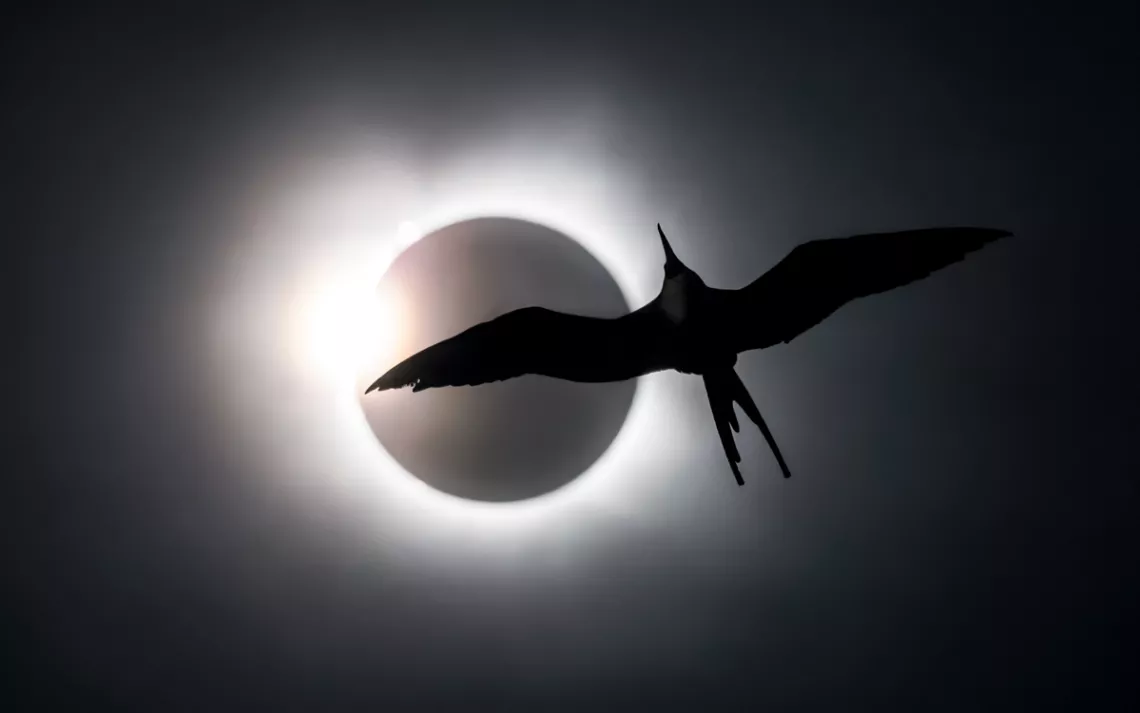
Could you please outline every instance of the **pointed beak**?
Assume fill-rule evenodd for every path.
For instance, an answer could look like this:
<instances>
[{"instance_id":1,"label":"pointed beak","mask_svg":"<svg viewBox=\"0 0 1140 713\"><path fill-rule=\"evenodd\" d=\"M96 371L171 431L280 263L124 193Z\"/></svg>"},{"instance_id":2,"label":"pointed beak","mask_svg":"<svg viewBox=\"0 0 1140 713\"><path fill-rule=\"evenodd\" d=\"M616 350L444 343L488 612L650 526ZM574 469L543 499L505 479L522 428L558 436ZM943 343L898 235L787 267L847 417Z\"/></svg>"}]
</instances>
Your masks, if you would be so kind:
<instances>
[{"instance_id":1,"label":"pointed beak","mask_svg":"<svg viewBox=\"0 0 1140 713\"><path fill-rule=\"evenodd\" d=\"M667 273L672 268L680 267L680 262L673 251L659 223L658 222L657 227L666 259L665 263Z\"/></svg>"}]
</instances>

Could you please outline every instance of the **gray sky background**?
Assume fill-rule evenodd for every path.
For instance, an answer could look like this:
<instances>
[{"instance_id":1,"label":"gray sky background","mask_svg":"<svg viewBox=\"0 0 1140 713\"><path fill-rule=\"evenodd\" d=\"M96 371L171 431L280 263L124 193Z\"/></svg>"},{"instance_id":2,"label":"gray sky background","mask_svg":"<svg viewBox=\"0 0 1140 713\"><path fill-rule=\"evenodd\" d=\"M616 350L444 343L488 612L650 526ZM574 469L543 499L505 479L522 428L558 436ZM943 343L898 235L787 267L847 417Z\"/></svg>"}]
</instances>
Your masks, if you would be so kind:
<instances>
[{"instance_id":1,"label":"gray sky background","mask_svg":"<svg viewBox=\"0 0 1140 713\"><path fill-rule=\"evenodd\" d=\"M1050 703L1081 710L1124 710L1135 696L1124 654L1136 631L1136 336L1136 147L1135 7L1081 3L1079 16L1034 3L824 3L545 5L403 3L366 12L328 3L249 10L199 4L147 15L124 7L38 9L4 24L6 238L10 457L7 573L16 691L26 701L100 702L121 710L738 710L1027 709ZM665 222L681 257L715 286L742 286L805 239L957 222L1008 228L1018 236L907 290L847 307L794 344L742 357L739 366L797 475L783 482L756 433L744 438L747 487L732 485L698 382L670 374L652 382L671 408L660 437L642 443L651 466L614 473L615 509L584 509L541 526L483 533L391 498L367 499L322 387L291 370L271 339L295 278L345 245L321 242L286 218L269 226L254 206L292 204L281 187L316 164L349 173L356 146L380 147L378 162L423 180L502 136L541 147L548 128L564 142L580 128L598 163L623 167L594 184L644 293L661 267L652 223ZM377 210L397 221L399 206L378 198Z\"/></svg>"}]
</instances>

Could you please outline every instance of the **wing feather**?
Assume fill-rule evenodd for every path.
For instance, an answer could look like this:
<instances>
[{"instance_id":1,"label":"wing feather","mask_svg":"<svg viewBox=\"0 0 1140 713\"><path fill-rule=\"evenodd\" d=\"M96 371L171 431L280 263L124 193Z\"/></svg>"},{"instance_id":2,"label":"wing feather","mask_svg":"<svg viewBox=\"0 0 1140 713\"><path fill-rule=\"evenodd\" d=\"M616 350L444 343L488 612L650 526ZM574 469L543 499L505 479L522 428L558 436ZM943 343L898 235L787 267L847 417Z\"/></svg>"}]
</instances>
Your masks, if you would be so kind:
<instances>
[{"instance_id":1,"label":"wing feather","mask_svg":"<svg viewBox=\"0 0 1140 713\"><path fill-rule=\"evenodd\" d=\"M410 386L416 391L434 387L476 385L505 380L529 374L543 375L572 381L589 382L621 381L663 368L655 346L660 340L660 327L650 314L641 310L615 319L589 317L562 313L539 307L529 307L510 312L472 327L415 354L396 365L374 382L366 391L395 389Z\"/></svg>"},{"instance_id":2,"label":"wing feather","mask_svg":"<svg viewBox=\"0 0 1140 713\"><path fill-rule=\"evenodd\" d=\"M746 287L729 293L725 315L738 352L789 342L820 322L850 301L912 283L962 259L968 254L1012 233L1003 230L983 228L952 227L923 229L817 240L799 245L774 267Z\"/></svg>"}]
</instances>

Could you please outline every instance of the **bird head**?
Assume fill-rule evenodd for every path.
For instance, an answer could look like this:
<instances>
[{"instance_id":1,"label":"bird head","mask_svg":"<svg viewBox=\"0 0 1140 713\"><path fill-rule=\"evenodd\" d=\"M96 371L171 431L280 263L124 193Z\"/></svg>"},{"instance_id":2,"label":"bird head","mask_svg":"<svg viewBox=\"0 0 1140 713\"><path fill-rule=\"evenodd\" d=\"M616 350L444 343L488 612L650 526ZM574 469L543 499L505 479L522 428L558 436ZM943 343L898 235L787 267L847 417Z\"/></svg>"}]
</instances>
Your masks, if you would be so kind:
<instances>
[{"instance_id":1,"label":"bird head","mask_svg":"<svg viewBox=\"0 0 1140 713\"><path fill-rule=\"evenodd\" d=\"M666 280L671 279L690 271L677 257L672 249L664 232L658 222L657 227L664 251L665 255L664 271Z\"/></svg>"}]
</instances>

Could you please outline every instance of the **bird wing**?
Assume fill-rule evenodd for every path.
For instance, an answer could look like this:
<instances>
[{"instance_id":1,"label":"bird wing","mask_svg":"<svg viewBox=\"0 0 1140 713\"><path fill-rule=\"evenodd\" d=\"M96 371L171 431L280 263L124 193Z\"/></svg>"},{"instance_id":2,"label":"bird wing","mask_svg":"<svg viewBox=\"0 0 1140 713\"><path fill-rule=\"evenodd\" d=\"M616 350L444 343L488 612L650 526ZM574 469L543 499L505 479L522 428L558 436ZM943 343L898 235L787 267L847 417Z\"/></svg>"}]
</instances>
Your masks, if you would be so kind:
<instances>
[{"instance_id":1,"label":"bird wing","mask_svg":"<svg viewBox=\"0 0 1140 713\"><path fill-rule=\"evenodd\" d=\"M543 375L571 381L586 382L620 381L665 368L659 362L663 325L648 311L642 310L614 319L589 317L563 313L540 307L526 307L479 324L423 350L402 361L376 380L366 391L395 389L410 386L416 391L434 387L473 385L505 380L528 374Z\"/></svg>"},{"instance_id":2,"label":"bird wing","mask_svg":"<svg viewBox=\"0 0 1140 713\"><path fill-rule=\"evenodd\" d=\"M858 298L887 291L921 279L996 240L1011 235L1008 231L986 228L952 227L924 229L817 240L798 245L777 265L747 286L736 291L725 291L724 326L738 352L768 347L781 342L788 342L817 324L848 302Z\"/></svg>"}]
</instances>

